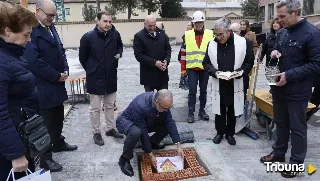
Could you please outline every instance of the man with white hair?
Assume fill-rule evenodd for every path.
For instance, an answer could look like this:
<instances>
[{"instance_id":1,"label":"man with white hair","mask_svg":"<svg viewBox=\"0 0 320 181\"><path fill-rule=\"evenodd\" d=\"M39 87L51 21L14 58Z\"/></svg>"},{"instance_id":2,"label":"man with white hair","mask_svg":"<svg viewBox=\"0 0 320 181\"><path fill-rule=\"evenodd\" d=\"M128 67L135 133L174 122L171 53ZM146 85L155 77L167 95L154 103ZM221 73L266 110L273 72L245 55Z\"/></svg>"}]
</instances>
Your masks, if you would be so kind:
<instances>
[{"instance_id":1,"label":"man with white hair","mask_svg":"<svg viewBox=\"0 0 320 181\"><path fill-rule=\"evenodd\" d=\"M170 62L171 56L171 47L169 41L169 37L166 35L164 30L159 29L156 25L156 18L152 15L148 15L145 20L144 29L143 29L134 35L133 48L135 57L140 64L140 84L144 86L146 92L163 89L168 89L168 83L169 79L168 70L168 66Z\"/></svg>"},{"instance_id":2,"label":"man with white hair","mask_svg":"<svg viewBox=\"0 0 320 181\"><path fill-rule=\"evenodd\" d=\"M222 18L214 22L215 38L209 42L203 63L204 68L208 71L209 75L212 76L212 110L215 115L215 126L217 133L213 140L214 144L219 144L223 138L224 134L230 145L236 145L236 141L234 137L235 132L236 118L244 113L244 99L243 80L242 75L248 75L254 64L254 54L252 44L250 41L234 33L230 29L230 23L226 18ZM233 78L225 78L220 74L223 72L232 72L239 74Z\"/></svg>"},{"instance_id":3,"label":"man with white hair","mask_svg":"<svg viewBox=\"0 0 320 181\"><path fill-rule=\"evenodd\" d=\"M159 147L159 143L169 134L172 140L177 146L177 154L183 158L184 156L183 150L180 144L180 137L175 123L171 115L170 109L173 105L173 95L168 89L163 89L156 92L157 93L149 92L143 93L134 98L127 108L119 115L116 122L118 130L127 136L124 142L123 151L118 163L122 172L126 175L131 177L134 175L134 171L129 161L134 157L134 148L140 138L141 139L144 151L148 156L155 170L157 167L157 161L152 151L155 149L161 149L165 147ZM155 132L150 138L148 134L152 132Z\"/></svg>"},{"instance_id":4,"label":"man with white hair","mask_svg":"<svg viewBox=\"0 0 320 181\"><path fill-rule=\"evenodd\" d=\"M30 36L32 41L26 45L26 49L23 56L28 62L28 67L35 76L36 78L37 94L39 99L40 115L44 118L44 122L49 132L53 149L48 150L46 153L40 156L40 167L51 171L52 172L57 172L62 170L62 166L52 159L52 152L71 151L77 150L77 145L69 145L65 140L65 138L62 134L64 115L64 101L68 99L68 98L65 86L65 81L68 77L69 73L69 69L63 45L59 37L58 33L53 24L53 21L56 15L56 8L52 0L38 0L36 4L36 12L35 14L39 22L38 26L33 29Z\"/></svg>"},{"instance_id":5,"label":"man with white hair","mask_svg":"<svg viewBox=\"0 0 320 181\"><path fill-rule=\"evenodd\" d=\"M276 125L276 131L277 139L273 146L273 151L268 155L264 156L259 160L262 162L284 162L288 147L289 138L291 134L291 156L288 164L303 164L306 156L307 148L307 134L306 111L308 106L308 102L312 94L313 79L316 74L320 72L320 30L305 20L301 18L301 5L299 0L282 0L276 5L278 21L283 27L278 33L274 50L271 54L271 58L278 60L279 69L281 73L274 75L277 79L276 85L271 87L273 106L274 118ZM285 171L280 174L288 179L296 176L296 172L287 172Z\"/></svg>"},{"instance_id":6,"label":"man with white hair","mask_svg":"<svg viewBox=\"0 0 320 181\"><path fill-rule=\"evenodd\" d=\"M230 25L230 30L231 28L232 32L238 34L236 35L240 35L241 30L240 29L241 25L238 23L234 23Z\"/></svg>"}]
</instances>

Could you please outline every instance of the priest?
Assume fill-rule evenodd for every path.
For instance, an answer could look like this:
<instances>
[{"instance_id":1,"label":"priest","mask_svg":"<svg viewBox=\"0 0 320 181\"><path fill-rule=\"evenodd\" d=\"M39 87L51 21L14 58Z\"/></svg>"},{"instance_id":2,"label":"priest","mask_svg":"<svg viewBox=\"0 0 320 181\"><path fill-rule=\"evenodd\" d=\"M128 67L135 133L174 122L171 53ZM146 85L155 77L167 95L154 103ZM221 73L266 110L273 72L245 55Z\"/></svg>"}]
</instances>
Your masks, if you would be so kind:
<instances>
[{"instance_id":1,"label":"priest","mask_svg":"<svg viewBox=\"0 0 320 181\"><path fill-rule=\"evenodd\" d=\"M215 115L215 126L217 133L213 140L214 144L219 144L222 140L224 135L230 145L236 145L236 141L234 137L235 132L236 118L244 113L244 96L243 75L248 74L252 68L254 63L254 54L252 44L250 41L232 32L230 28L230 21L224 18L222 18L214 22L215 38L209 42L205 57L203 63L204 68L206 69L211 77L212 85L212 110ZM220 75L230 72L235 74L235 78L228 78Z\"/></svg>"}]
</instances>

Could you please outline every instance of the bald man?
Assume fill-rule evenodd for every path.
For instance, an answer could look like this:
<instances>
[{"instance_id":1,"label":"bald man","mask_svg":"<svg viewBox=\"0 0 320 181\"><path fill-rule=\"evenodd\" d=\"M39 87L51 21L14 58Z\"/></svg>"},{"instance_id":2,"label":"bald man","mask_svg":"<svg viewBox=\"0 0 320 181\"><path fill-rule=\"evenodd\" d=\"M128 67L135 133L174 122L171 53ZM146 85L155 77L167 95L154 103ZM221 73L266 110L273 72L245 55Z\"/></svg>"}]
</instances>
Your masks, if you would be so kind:
<instances>
[{"instance_id":1,"label":"bald man","mask_svg":"<svg viewBox=\"0 0 320 181\"><path fill-rule=\"evenodd\" d=\"M68 99L64 81L68 78L69 70L64 48L57 32L52 22L56 15L56 8L54 4L51 0L38 0L36 4L36 16L39 22L38 26L33 29L31 33L31 41L26 45L26 49L24 53L24 57L28 62L29 70L35 75L40 112L39 113L44 119L44 121L50 135L53 148L49 150L44 154L40 156L40 167L51 171L52 172L58 172L62 170L62 166L52 159L52 152L71 151L76 150L78 146L70 145L64 141L65 136L62 136L63 123L64 119L64 107L63 102Z\"/></svg>"},{"instance_id":2,"label":"bald man","mask_svg":"<svg viewBox=\"0 0 320 181\"><path fill-rule=\"evenodd\" d=\"M165 34L164 30L159 29L156 25L156 18L152 15L148 15L145 20L144 29L143 29L134 35L133 48L135 57L140 64L140 84L144 86L146 92L163 89L168 89L168 83L169 79L168 70L168 66L170 62L171 56L171 47L169 41L169 37Z\"/></svg>"},{"instance_id":3,"label":"bald man","mask_svg":"<svg viewBox=\"0 0 320 181\"><path fill-rule=\"evenodd\" d=\"M180 144L180 139L176 125L172 118L170 109L173 105L173 96L171 92L165 88L154 93L152 92L143 93L137 96L129 105L117 119L116 124L120 133L126 134L126 139L124 143L123 152L119 160L119 165L123 173L128 176L133 176L134 174L130 161L133 157L133 150L139 139L141 138L144 152L148 154L153 165L156 169L156 159L152 152L153 149L161 149L165 147L158 144L169 134L172 140L177 146L178 155L179 155L183 158L184 156L182 148ZM150 138L148 134L152 132L155 132Z\"/></svg>"},{"instance_id":4,"label":"bald man","mask_svg":"<svg viewBox=\"0 0 320 181\"><path fill-rule=\"evenodd\" d=\"M230 29L235 33L238 35L240 35L240 31L241 33L240 28L240 24L238 23L233 23L232 25L231 23Z\"/></svg>"}]
</instances>

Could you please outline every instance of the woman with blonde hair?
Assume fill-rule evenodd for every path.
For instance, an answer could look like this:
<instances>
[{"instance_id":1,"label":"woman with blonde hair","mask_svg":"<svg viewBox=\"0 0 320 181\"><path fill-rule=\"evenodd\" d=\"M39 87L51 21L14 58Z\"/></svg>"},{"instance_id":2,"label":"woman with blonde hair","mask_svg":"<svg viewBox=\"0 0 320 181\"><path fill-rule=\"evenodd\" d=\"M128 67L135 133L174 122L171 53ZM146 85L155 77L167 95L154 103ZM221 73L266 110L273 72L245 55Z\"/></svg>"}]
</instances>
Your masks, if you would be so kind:
<instances>
[{"instance_id":1,"label":"woman with blonde hair","mask_svg":"<svg viewBox=\"0 0 320 181\"><path fill-rule=\"evenodd\" d=\"M36 93L34 76L28 69L27 62L21 58L24 52L25 46L30 39L30 34L33 26L35 26L38 22L34 14L28 10L19 5L14 5L4 2L0 2L0 131L0 180L5 181L10 174L14 174L16 180L26 175L25 171L29 169L33 172L35 169L34 161L26 156L26 145L24 145L17 130L19 125L24 120L21 120L21 108L27 110L30 115L37 113L38 107L38 101ZM12 180L10 176L9 180Z\"/></svg>"}]
</instances>

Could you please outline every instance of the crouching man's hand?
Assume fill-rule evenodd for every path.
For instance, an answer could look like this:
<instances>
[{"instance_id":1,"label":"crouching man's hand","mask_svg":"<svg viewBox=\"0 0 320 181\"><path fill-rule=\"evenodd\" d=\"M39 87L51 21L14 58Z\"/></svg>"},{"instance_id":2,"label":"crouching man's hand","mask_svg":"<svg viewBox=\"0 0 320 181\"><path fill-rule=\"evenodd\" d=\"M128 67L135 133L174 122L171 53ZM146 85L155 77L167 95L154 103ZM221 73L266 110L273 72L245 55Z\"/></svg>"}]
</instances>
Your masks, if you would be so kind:
<instances>
[{"instance_id":1,"label":"crouching man's hand","mask_svg":"<svg viewBox=\"0 0 320 181\"><path fill-rule=\"evenodd\" d=\"M153 153L149 153L149 156L152 164L155 169L157 169L157 162L155 156L154 157Z\"/></svg>"},{"instance_id":2,"label":"crouching man's hand","mask_svg":"<svg viewBox=\"0 0 320 181\"><path fill-rule=\"evenodd\" d=\"M175 144L177 144L177 148L178 156L181 156L183 160L184 158L184 153L181 145L178 141L178 143Z\"/></svg>"}]
</instances>

